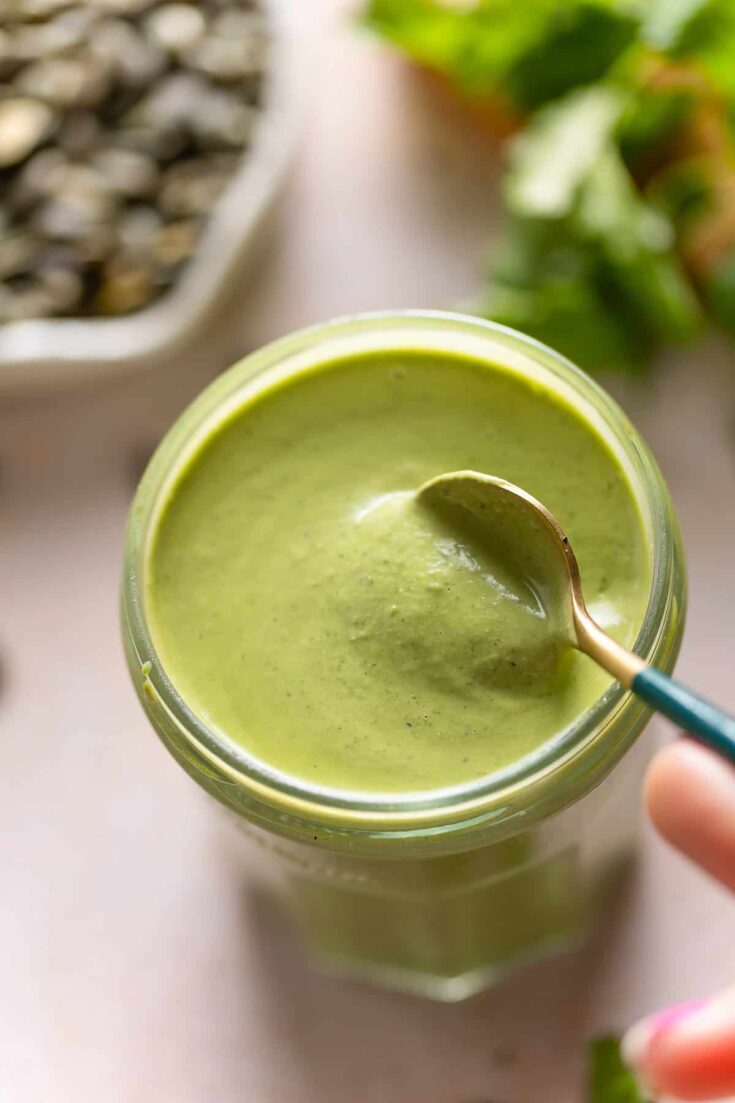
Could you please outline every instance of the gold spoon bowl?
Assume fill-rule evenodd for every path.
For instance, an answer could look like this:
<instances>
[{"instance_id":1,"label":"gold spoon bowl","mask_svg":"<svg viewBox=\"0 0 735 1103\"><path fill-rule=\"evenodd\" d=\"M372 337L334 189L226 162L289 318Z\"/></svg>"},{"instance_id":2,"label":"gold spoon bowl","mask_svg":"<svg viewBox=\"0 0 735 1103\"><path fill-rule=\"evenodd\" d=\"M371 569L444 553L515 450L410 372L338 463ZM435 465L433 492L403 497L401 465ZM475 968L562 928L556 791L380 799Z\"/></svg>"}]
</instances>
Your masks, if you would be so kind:
<instances>
[{"instance_id":1,"label":"gold spoon bowl","mask_svg":"<svg viewBox=\"0 0 735 1103\"><path fill-rule=\"evenodd\" d=\"M511 529L515 532L514 549L509 549L506 539L505 554L522 555L542 582L547 593L552 594L566 623L569 643L588 656L652 708L664 714L691 734L735 763L735 719L675 681L614 640L595 622L585 603L579 566L568 537L552 512L525 490L501 478L468 470L442 474L424 483L417 492L418 500L434 507L459 508L480 519L489 538L503 540L503 533ZM493 528L494 519L503 523Z\"/></svg>"}]
</instances>

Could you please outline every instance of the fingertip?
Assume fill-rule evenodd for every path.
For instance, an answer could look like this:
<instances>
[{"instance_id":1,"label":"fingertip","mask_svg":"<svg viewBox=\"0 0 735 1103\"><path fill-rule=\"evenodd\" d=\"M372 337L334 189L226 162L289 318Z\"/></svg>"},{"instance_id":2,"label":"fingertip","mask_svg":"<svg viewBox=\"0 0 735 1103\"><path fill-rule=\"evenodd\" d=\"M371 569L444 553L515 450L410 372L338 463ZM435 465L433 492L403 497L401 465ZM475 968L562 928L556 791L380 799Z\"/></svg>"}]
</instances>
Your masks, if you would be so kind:
<instances>
[{"instance_id":1,"label":"fingertip","mask_svg":"<svg viewBox=\"0 0 735 1103\"><path fill-rule=\"evenodd\" d=\"M650 816L657 829L665 839L724 883L735 889L735 768L710 750L688 738L679 738L658 753L649 768L645 784L645 801Z\"/></svg>"},{"instance_id":2,"label":"fingertip","mask_svg":"<svg viewBox=\"0 0 735 1103\"><path fill-rule=\"evenodd\" d=\"M697 1000L669 1008L641 1021L628 1032L623 1043L623 1056L641 1079L642 1084L657 1094L663 1094L683 1100L700 1101L730 1097L735 1090L735 991L731 989L712 1000Z\"/></svg>"},{"instance_id":3,"label":"fingertip","mask_svg":"<svg viewBox=\"0 0 735 1103\"><path fill-rule=\"evenodd\" d=\"M668 744L655 755L647 771L644 786L644 799L649 816L661 834L667 838L672 827L676 828L679 822L678 815L680 811L678 800L682 790L697 767L697 763L692 761L692 750L695 756L700 749L688 739L680 738Z\"/></svg>"},{"instance_id":4,"label":"fingertip","mask_svg":"<svg viewBox=\"0 0 735 1103\"><path fill-rule=\"evenodd\" d=\"M647 1092L656 1093L670 1088L670 1071L665 1064L662 1070L656 1041L681 1020L695 1013L707 1005L705 1000L695 1000L673 1006L640 1020L626 1031L621 1042L621 1054L626 1064L635 1074L642 1088Z\"/></svg>"}]
</instances>

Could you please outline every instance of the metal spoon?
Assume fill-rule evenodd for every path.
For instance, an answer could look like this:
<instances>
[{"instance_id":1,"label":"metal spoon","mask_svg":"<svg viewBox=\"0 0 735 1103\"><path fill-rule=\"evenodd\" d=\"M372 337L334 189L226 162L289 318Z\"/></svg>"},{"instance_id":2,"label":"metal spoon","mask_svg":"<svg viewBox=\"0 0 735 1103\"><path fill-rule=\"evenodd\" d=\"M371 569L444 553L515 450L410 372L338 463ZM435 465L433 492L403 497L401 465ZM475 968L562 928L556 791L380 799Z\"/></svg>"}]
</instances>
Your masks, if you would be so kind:
<instances>
[{"instance_id":1,"label":"metal spoon","mask_svg":"<svg viewBox=\"0 0 735 1103\"><path fill-rule=\"evenodd\" d=\"M663 714L730 761L735 762L735 719L692 692L615 641L594 620L586 607L577 560L568 538L552 513L532 495L505 480L473 471L460 471L440 475L424 483L417 492L417 499L432 507L460 509L483 521L486 531L492 532L493 517L502 513L510 517L518 535L516 552L533 556L537 573L542 570L545 576L540 580L562 605L561 612L565 616L570 644L586 654L653 709Z\"/></svg>"}]
</instances>

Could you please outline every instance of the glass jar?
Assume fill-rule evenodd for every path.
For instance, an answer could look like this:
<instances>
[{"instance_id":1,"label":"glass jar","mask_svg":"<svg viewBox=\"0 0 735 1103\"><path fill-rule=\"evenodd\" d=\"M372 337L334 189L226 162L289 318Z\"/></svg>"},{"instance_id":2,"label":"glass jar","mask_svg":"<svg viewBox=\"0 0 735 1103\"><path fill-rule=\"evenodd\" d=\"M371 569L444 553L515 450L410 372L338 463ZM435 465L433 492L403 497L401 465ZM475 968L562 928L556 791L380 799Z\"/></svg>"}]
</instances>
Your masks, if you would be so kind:
<instances>
[{"instance_id":1,"label":"glass jar","mask_svg":"<svg viewBox=\"0 0 735 1103\"><path fill-rule=\"evenodd\" d=\"M123 631L130 674L153 727L180 765L232 815L252 877L262 878L289 906L313 953L327 966L417 993L449 1000L462 998L489 984L512 966L579 941L636 842L641 774L649 753L641 735L650 713L616 683L576 722L542 747L500 772L465 784L430 792L383 795L338 792L272 771L206 726L174 689L153 648L147 624L144 580L148 542L170 480L215 424L255 389L324 361L379 349L441 350L503 363L565 396L602 434L628 474L650 543L653 567L650 600L635 651L668 672L674 667L683 625L685 584L679 534L666 488L648 448L613 400L578 368L537 342L505 328L474 319L429 311L353 317L299 332L250 355L211 385L176 423L161 444L141 482L129 519L123 586Z\"/></svg>"}]
</instances>

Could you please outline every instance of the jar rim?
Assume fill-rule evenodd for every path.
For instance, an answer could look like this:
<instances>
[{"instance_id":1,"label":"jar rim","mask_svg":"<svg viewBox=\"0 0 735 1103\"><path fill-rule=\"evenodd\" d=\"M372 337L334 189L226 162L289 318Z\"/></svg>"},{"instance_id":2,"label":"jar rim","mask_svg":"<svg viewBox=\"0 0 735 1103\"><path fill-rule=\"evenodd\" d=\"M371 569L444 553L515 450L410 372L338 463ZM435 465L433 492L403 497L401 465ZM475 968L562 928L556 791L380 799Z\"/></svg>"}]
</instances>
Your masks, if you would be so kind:
<instances>
[{"instance_id":1,"label":"jar rim","mask_svg":"<svg viewBox=\"0 0 735 1103\"><path fill-rule=\"evenodd\" d=\"M245 391L259 388L263 374L285 378L351 352L406 348L466 352L471 345L484 360L501 362L504 368L552 381L586 418L595 421L625 467L651 540L651 584L647 608L634 650L646 659L670 671L678 653L682 624L683 592L675 593L681 554L677 526L665 484L650 451L615 400L580 368L538 341L499 324L462 314L434 311L394 311L352 315L300 330L269 344L240 360L201 393L164 436L139 485L127 525L122 599L123 622L133 679L143 679L143 692L162 709L184 747L238 788L258 807L305 824L317 824L337 831L399 836L454 829L482 821L522 816L531 822L567 804L601 780L636 737L649 715L630 693L614 682L586 712L534 751L488 775L445 788L407 793L364 793L321 786L274 769L207 724L185 703L160 662L148 627L145 605L145 576L149 541L168 489L213 424L246 401ZM562 794L561 777L569 776L571 786Z\"/></svg>"}]
</instances>

